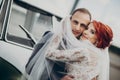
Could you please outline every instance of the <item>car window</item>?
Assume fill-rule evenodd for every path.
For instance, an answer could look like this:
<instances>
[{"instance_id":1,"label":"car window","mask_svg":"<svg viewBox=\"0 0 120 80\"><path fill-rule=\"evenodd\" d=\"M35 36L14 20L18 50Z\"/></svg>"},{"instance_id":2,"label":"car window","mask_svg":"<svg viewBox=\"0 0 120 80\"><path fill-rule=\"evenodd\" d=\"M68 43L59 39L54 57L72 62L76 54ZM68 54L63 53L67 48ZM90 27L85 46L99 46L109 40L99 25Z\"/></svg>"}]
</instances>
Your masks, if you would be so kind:
<instances>
[{"instance_id":1,"label":"car window","mask_svg":"<svg viewBox=\"0 0 120 80\"><path fill-rule=\"evenodd\" d=\"M1 0L0 3L0 36L1 36L3 28L3 25L5 17L6 5L5 1L3 0Z\"/></svg>"},{"instance_id":2,"label":"car window","mask_svg":"<svg viewBox=\"0 0 120 80\"><path fill-rule=\"evenodd\" d=\"M8 26L7 40L10 41L24 45L26 45L31 47L35 46L34 45L31 40L26 34L19 26L19 25L23 26L26 30L34 36L35 40L39 41L42 36L46 30L47 31L50 30L52 27L52 16L46 15L44 12L44 14L40 12L37 12L33 10L29 10L26 8L15 3L12 4L12 9L9 22Z\"/></svg>"}]
</instances>

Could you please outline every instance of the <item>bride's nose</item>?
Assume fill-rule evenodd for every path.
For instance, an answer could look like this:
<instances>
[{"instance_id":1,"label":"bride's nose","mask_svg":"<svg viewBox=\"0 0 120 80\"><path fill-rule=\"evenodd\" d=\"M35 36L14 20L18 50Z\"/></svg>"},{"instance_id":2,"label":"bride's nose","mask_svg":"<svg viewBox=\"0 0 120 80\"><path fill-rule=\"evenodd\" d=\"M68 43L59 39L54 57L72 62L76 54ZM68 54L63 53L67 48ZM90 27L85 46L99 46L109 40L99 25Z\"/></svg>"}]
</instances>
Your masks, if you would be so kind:
<instances>
[{"instance_id":1,"label":"bride's nose","mask_svg":"<svg viewBox=\"0 0 120 80\"><path fill-rule=\"evenodd\" d=\"M84 30L83 34L86 35L88 34L88 30Z\"/></svg>"}]
</instances>

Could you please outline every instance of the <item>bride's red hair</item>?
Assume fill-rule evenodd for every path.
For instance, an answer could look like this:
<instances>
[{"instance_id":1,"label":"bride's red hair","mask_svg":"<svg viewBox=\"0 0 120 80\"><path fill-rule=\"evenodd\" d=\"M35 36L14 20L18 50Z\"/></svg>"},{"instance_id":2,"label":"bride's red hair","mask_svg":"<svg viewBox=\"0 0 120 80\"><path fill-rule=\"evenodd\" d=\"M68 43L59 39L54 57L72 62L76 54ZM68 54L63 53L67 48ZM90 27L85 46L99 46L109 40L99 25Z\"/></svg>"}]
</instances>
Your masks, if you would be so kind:
<instances>
[{"instance_id":1,"label":"bride's red hair","mask_svg":"<svg viewBox=\"0 0 120 80\"><path fill-rule=\"evenodd\" d=\"M100 22L98 22L94 20L93 23L92 21L94 28L95 26L96 34L98 39L97 46L99 48L103 48L103 49L109 46L111 41L112 41L113 35L113 33L110 27L109 26L104 24Z\"/></svg>"}]
</instances>

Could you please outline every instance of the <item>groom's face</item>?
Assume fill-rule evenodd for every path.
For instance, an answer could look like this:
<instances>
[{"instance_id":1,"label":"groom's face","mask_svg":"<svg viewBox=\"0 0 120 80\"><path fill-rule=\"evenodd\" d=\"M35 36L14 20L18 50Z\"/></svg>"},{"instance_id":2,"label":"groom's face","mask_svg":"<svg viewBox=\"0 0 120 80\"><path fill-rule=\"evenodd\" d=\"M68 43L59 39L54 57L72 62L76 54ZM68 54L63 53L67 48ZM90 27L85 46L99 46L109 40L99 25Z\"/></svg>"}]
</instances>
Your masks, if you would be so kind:
<instances>
[{"instance_id":1,"label":"groom's face","mask_svg":"<svg viewBox=\"0 0 120 80\"><path fill-rule=\"evenodd\" d=\"M72 15L71 19L71 23L72 31L75 36L76 37L80 36L87 27L90 22L90 16L89 15L79 11L78 11Z\"/></svg>"}]
</instances>

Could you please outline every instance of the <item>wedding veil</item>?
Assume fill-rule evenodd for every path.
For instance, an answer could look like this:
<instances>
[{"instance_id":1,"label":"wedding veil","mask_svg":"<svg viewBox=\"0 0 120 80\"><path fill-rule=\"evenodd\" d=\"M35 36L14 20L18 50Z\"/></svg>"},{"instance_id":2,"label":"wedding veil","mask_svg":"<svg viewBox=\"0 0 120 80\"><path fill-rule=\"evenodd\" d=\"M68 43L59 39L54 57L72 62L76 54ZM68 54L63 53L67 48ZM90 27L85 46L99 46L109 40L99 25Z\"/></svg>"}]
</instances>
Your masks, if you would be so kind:
<instances>
[{"instance_id":1,"label":"wedding veil","mask_svg":"<svg viewBox=\"0 0 120 80\"><path fill-rule=\"evenodd\" d=\"M97 53L102 53L102 59L101 59L102 61L101 62L102 66L100 70L101 70L101 72L99 76L98 80L109 80L109 62L108 49L103 50L99 49L98 49L93 45L91 45L91 43L87 41L81 41L77 40L73 34L70 26L71 26L70 22L70 18L69 16L65 18L60 22L54 22L53 27L53 34L51 38L47 40L43 47L37 52L40 54L35 55L35 57L30 61L34 61L31 63L34 63L33 67L29 76L28 75L28 80L40 80L42 75L46 68L47 70L47 72L50 77L50 74L53 67L54 63L49 62L46 58L47 49L51 46L50 45L55 38L58 37L59 37L59 40L57 44L55 44L54 49L56 49L60 46L62 46L62 47L64 50L69 49L78 48L83 49L81 48L87 47L96 52ZM53 20L57 21L55 19L57 18L53 17ZM35 59L37 56L37 60Z\"/></svg>"}]
</instances>

